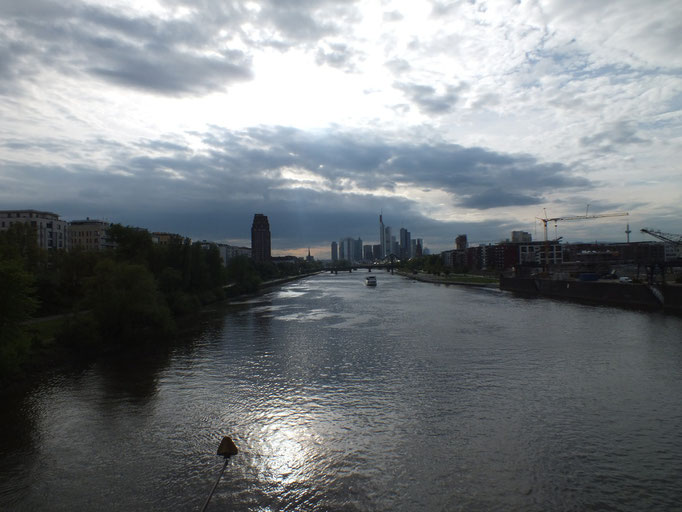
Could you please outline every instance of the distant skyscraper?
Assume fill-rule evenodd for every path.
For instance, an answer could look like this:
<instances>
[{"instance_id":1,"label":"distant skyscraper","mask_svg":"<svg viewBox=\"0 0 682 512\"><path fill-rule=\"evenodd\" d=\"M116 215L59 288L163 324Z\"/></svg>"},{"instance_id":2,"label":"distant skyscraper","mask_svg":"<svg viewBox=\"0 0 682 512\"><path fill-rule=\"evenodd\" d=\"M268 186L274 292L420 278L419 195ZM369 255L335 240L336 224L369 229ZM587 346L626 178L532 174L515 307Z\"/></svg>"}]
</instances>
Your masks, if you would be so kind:
<instances>
[{"instance_id":1,"label":"distant skyscraper","mask_svg":"<svg viewBox=\"0 0 682 512\"><path fill-rule=\"evenodd\" d=\"M467 249L468 245L467 239L467 235L465 234L461 234L456 237L455 242L455 246L456 250L458 250L462 251Z\"/></svg>"},{"instance_id":2,"label":"distant skyscraper","mask_svg":"<svg viewBox=\"0 0 682 512\"><path fill-rule=\"evenodd\" d=\"M385 251L386 247L385 234L385 227L383 223L382 215L381 213L379 218L380 224L380 243L381 251L380 258L384 258L386 255Z\"/></svg>"},{"instance_id":3,"label":"distant skyscraper","mask_svg":"<svg viewBox=\"0 0 682 512\"><path fill-rule=\"evenodd\" d=\"M337 242L333 241L331 244L331 258L334 263L338 260L338 246Z\"/></svg>"},{"instance_id":4,"label":"distant skyscraper","mask_svg":"<svg viewBox=\"0 0 682 512\"><path fill-rule=\"evenodd\" d=\"M390 226L386 226L384 230L384 257L385 257L389 256L392 252L391 239L391 228Z\"/></svg>"},{"instance_id":5,"label":"distant skyscraper","mask_svg":"<svg viewBox=\"0 0 682 512\"><path fill-rule=\"evenodd\" d=\"M358 262L358 261L362 261L363 257L363 243L361 238L356 239L358 240L353 240L353 261Z\"/></svg>"},{"instance_id":6,"label":"distant skyscraper","mask_svg":"<svg viewBox=\"0 0 682 512\"><path fill-rule=\"evenodd\" d=\"M512 231L511 235L511 239L512 243L532 243L532 236L530 233L523 231Z\"/></svg>"},{"instance_id":7,"label":"distant skyscraper","mask_svg":"<svg viewBox=\"0 0 682 512\"><path fill-rule=\"evenodd\" d=\"M251 231L252 247L252 259L257 262L265 262L271 260L271 238L268 217L262 214L256 214L255 213Z\"/></svg>"},{"instance_id":8,"label":"distant skyscraper","mask_svg":"<svg viewBox=\"0 0 682 512\"><path fill-rule=\"evenodd\" d=\"M411 235L409 231L404 228L400 228L400 259L409 259L411 255L410 256L411 248Z\"/></svg>"}]
</instances>

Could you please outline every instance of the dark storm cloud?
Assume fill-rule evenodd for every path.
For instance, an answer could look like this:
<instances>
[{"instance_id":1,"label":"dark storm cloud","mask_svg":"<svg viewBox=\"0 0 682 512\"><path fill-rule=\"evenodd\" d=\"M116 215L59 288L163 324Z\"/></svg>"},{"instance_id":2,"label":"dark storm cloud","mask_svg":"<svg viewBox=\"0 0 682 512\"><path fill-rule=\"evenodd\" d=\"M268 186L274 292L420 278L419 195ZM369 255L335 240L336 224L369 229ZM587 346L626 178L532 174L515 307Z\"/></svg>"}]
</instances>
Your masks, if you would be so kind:
<instances>
[{"instance_id":1,"label":"dark storm cloud","mask_svg":"<svg viewBox=\"0 0 682 512\"><path fill-rule=\"evenodd\" d=\"M0 160L3 172L0 182L0 200L5 206L50 209L68 218L103 216L115 221L207 239L248 238L248 227L255 210L271 215L282 244L289 247L326 242L344 236L359 236L371 241L376 237L376 214L380 209L395 229L403 226L436 242L436 237L470 228L479 239L508 231L506 219L480 224L442 223L423 216L419 203L408 198L383 196L377 192L405 187L445 190L454 196L454 207L483 210L499 207L539 204L545 192L571 192L591 189L590 181L576 176L562 163L542 163L529 155L504 154L480 148L439 143L419 144L391 141L363 133L310 133L290 128L257 128L236 132L217 128L200 135L207 151L197 153L179 139L143 140L134 145L98 144L99 151L110 154L109 164L99 168L85 163L63 166L30 165ZM46 140L33 145L46 151L62 143ZM286 169L306 171L298 179L286 173ZM0 142L0 148L10 148L16 141ZM349 187L367 191L349 193ZM306 182L306 176L314 176L316 181Z\"/></svg>"},{"instance_id":2,"label":"dark storm cloud","mask_svg":"<svg viewBox=\"0 0 682 512\"><path fill-rule=\"evenodd\" d=\"M188 21L167 20L151 17L132 17L100 7L51 7L43 13L34 8L35 4L29 3L25 9L18 7L0 7L0 14L6 16L0 41L0 60L7 62L6 54L13 56L5 66L13 70L51 68L68 75L89 74L117 84L168 95L199 94L223 88L229 83L250 79L250 57L241 51L227 49L215 50L214 31Z\"/></svg>"},{"instance_id":3,"label":"dark storm cloud","mask_svg":"<svg viewBox=\"0 0 682 512\"><path fill-rule=\"evenodd\" d=\"M326 37L340 33L340 24L359 19L351 1L262 1L257 10L249 9L246 4L217 2L197 8L196 3L170 0L163 3L169 7L185 7L189 13L185 18L177 19L160 18L152 15L131 14L109 8L76 3L60 4L32 0L24 2L4 2L0 6L0 88L7 91L40 70L51 69L68 76L89 75L114 84L166 95L196 95L224 89L234 82L252 79L250 48L262 45L275 44L283 49L304 42L314 43ZM341 44L329 44L317 53L318 62L346 69L351 68L354 53ZM243 29L247 23L256 31L247 35Z\"/></svg>"}]
</instances>

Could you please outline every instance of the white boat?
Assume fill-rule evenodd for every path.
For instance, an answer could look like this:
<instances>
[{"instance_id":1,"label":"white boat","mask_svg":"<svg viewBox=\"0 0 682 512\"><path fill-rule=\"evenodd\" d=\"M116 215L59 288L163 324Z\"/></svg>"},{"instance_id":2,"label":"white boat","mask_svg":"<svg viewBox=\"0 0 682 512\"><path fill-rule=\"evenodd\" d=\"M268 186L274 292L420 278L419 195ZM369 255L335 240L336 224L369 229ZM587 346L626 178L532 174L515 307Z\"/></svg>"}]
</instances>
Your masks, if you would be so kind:
<instances>
[{"instance_id":1,"label":"white boat","mask_svg":"<svg viewBox=\"0 0 682 512\"><path fill-rule=\"evenodd\" d=\"M377 282L376 277L372 276L369 276L365 278L365 285L368 286L376 286L377 284Z\"/></svg>"}]
</instances>

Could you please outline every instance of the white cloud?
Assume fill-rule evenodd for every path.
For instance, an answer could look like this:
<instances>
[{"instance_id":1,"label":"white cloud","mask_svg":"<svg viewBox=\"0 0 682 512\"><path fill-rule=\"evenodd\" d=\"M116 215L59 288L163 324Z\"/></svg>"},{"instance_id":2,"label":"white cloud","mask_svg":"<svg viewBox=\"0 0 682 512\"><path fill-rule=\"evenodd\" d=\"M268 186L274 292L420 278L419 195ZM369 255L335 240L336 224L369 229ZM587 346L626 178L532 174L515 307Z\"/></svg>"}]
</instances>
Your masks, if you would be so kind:
<instances>
[{"instance_id":1,"label":"white cloud","mask_svg":"<svg viewBox=\"0 0 682 512\"><path fill-rule=\"evenodd\" d=\"M23 169L35 189L30 197L36 207L53 197L52 176L81 176L94 191L101 176L111 172L181 194L196 200L196 208L213 197L196 180L209 178L242 194L279 201L292 186L300 193L322 193L339 198L327 205L332 212L351 197L364 197L375 211L391 201L405 201L416 222L487 222L506 229L510 219L531 222L542 202L558 214L576 213L587 202L633 209L633 219L669 220L680 215L682 124L682 4L678 1L495 1L415 2L411 0L299 2L295 5L271 0L201 6L186 0L77 2L11 2L0 5L0 182L18 187L15 169ZM528 162L531 169L553 169L552 162L591 185L579 194L541 184L516 170L497 176L485 187L458 191L450 189L443 170L413 168L404 176L381 183L381 166L367 165L361 144L347 134L358 134L376 148L460 147ZM313 163L281 160L279 149L292 143L291 132L323 168L313 169ZM258 183L264 190L253 190L255 167L268 158L277 164L271 170L289 180ZM344 142L348 158L336 181L330 173L336 162L323 159L326 150L341 159ZM110 197L127 184L111 181ZM510 191L513 175L526 180ZM337 134L339 144L331 144L328 133ZM376 173L375 183L362 173Z\"/></svg>"}]
</instances>

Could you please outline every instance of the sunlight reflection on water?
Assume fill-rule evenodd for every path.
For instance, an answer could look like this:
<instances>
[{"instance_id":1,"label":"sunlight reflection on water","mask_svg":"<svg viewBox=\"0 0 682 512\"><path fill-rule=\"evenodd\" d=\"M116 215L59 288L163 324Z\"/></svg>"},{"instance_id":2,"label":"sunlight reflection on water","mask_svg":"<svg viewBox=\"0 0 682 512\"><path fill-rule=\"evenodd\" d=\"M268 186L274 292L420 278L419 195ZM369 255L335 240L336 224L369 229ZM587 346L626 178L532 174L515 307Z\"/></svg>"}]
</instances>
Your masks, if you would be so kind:
<instances>
[{"instance_id":1,"label":"sunlight reflection on water","mask_svg":"<svg viewBox=\"0 0 682 512\"><path fill-rule=\"evenodd\" d=\"M377 290L364 287L361 274L318 276L215 311L183 343L156 354L100 362L85 369L37 384L35 390L7 406L0 439L0 508L11 510L198 510L222 464L214 452L222 435L232 435L239 448L210 505L214 510L598 510L665 510L678 506L682 493L682 416L678 407L682 392L680 320L634 312L521 299L490 291L427 285L380 273Z\"/></svg>"}]
</instances>

